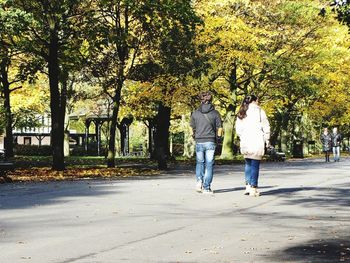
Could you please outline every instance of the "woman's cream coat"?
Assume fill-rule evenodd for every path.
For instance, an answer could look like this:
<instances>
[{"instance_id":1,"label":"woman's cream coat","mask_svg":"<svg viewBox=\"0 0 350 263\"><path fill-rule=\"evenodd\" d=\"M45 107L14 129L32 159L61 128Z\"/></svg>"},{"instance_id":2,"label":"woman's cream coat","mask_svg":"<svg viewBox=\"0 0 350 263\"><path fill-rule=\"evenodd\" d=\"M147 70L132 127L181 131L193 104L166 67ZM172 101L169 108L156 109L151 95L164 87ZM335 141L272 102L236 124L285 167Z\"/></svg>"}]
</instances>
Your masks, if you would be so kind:
<instances>
[{"instance_id":1,"label":"woman's cream coat","mask_svg":"<svg viewBox=\"0 0 350 263\"><path fill-rule=\"evenodd\" d=\"M261 160L265 150L265 142L269 140L270 136L270 126L265 112L254 102L250 103L247 112L247 116L243 119L237 118L236 123L236 132L240 139L240 150L244 157L250 159Z\"/></svg>"}]
</instances>

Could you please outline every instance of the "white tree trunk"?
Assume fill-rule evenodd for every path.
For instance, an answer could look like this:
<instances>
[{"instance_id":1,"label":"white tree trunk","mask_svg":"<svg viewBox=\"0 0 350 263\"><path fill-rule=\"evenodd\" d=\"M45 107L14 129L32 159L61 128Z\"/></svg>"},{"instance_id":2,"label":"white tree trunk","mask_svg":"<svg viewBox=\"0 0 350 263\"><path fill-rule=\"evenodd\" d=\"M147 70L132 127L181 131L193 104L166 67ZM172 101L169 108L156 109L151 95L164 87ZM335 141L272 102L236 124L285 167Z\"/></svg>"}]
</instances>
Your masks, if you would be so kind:
<instances>
[{"instance_id":1,"label":"white tree trunk","mask_svg":"<svg viewBox=\"0 0 350 263\"><path fill-rule=\"evenodd\" d=\"M194 155L195 149L195 142L193 138L192 137L192 129L190 126L190 119L188 115L182 115L181 125L184 133L184 151L183 156L189 158L190 158Z\"/></svg>"}]
</instances>

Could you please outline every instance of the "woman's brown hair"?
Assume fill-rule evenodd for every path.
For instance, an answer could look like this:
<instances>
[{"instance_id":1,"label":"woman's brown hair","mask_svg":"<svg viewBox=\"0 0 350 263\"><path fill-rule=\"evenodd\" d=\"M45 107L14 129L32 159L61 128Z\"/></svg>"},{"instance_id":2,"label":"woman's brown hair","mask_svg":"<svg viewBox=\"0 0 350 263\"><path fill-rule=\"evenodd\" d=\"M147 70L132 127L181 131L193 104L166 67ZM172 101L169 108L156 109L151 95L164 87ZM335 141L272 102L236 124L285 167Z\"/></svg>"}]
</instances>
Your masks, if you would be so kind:
<instances>
[{"instance_id":1,"label":"woman's brown hair","mask_svg":"<svg viewBox=\"0 0 350 263\"><path fill-rule=\"evenodd\" d=\"M242 102L241 106L237 115L238 118L240 119L244 119L247 115L246 113L249 107L249 104L254 101L257 101L258 98L254 95L248 95L250 96L246 96Z\"/></svg>"}]
</instances>

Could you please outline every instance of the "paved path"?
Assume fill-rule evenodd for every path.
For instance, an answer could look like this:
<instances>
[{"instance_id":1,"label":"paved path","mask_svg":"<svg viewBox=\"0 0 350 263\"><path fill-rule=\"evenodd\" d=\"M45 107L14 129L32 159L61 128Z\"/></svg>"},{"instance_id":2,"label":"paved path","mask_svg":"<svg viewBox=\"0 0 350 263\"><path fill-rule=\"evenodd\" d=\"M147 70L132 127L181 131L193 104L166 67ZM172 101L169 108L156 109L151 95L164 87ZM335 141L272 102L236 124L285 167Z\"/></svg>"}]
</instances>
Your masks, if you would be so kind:
<instances>
[{"instance_id":1,"label":"paved path","mask_svg":"<svg viewBox=\"0 0 350 263\"><path fill-rule=\"evenodd\" d=\"M324 163L320 160L307 160L289 161L285 163L262 163L260 184L263 195L256 198L243 195L243 165L217 166L213 184L214 196L199 194L194 191L194 170L178 169L158 178L142 178L107 181L101 180L91 181L18 184L0 185L0 263L30 262L41 263L75 263L156 262L350 262L350 159L344 159L339 163Z\"/></svg>"}]
</instances>

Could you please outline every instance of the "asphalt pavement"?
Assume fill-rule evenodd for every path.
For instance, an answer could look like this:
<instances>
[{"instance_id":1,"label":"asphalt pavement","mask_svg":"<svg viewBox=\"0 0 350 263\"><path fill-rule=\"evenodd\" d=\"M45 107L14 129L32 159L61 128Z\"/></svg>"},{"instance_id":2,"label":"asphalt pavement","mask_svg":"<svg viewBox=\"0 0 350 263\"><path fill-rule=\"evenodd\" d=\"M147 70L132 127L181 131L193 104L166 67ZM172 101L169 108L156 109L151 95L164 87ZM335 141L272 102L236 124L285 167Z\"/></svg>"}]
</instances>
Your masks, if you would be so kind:
<instances>
[{"instance_id":1,"label":"asphalt pavement","mask_svg":"<svg viewBox=\"0 0 350 263\"><path fill-rule=\"evenodd\" d=\"M30 262L41 263L98 263L133 262L350 262L350 158L344 158L338 163L325 163L320 159L293 160L282 163L262 163L260 179L261 197L252 197L243 195L244 189L243 168L242 164L216 166L213 184L214 195L206 195L195 192L194 167L178 167L157 177L147 175L130 179L100 180L87 180L68 182L26 183L4 184L0 186L0 263Z\"/></svg>"}]
</instances>

